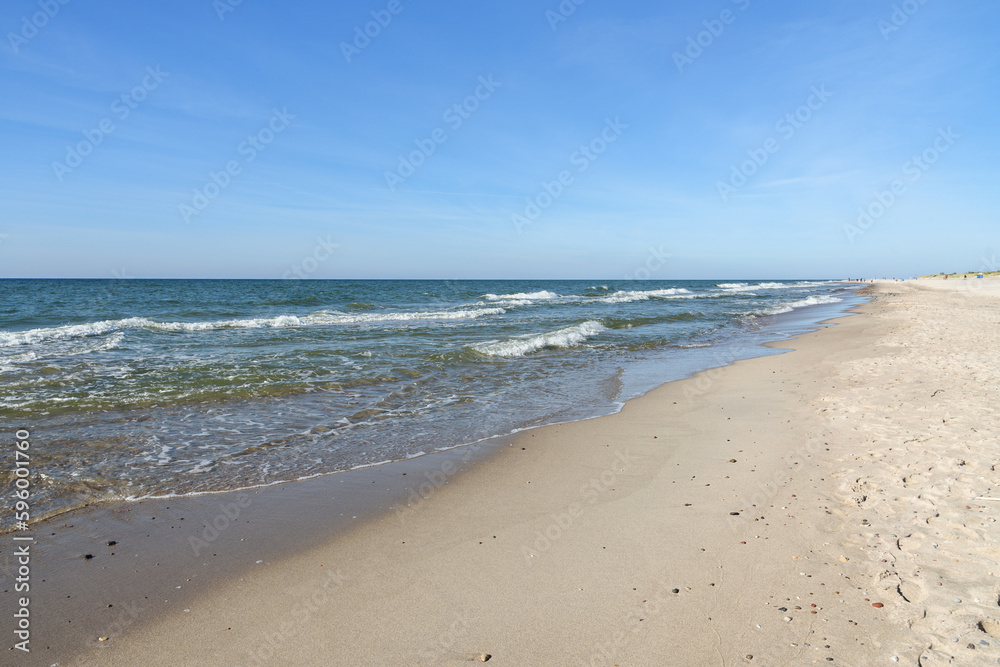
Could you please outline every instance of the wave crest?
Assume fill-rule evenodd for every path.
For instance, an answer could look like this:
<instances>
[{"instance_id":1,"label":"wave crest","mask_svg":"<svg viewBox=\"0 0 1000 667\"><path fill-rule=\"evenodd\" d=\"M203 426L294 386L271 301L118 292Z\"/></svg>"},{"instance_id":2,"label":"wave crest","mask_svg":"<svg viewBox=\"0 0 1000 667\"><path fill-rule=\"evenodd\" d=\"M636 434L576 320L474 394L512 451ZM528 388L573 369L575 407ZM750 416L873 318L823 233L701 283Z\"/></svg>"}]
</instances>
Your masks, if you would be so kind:
<instances>
[{"instance_id":1,"label":"wave crest","mask_svg":"<svg viewBox=\"0 0 1000 667\"><path fill-rule=\"evenodd\" d=\"M472 346L473 349L482 354L493 357L520 357L547 348L566 348L576 346L591 337L605 331L606 327L599 322L591 320L575 325L542 334L520 336L501 341L496 341Z\"/></svg>"},{"instance_id":2,"label":"wave crest","mask_svg":"<svg viewBox=\"0 0 1000 667\"><path fill-rule=\"evenodd\" d=\"M17 332L0 332L0 349L60 340L88 338L129 329L141 329L178 332L211 331L221 329L289 328L319 325L417 321L422 320L450 320L473 319L484 316L505 314L504 308L495 307L452 311L346 314L328 311L319 311L305 316L283 315L267 318L238 319L196 322L159 322L143 317L137 317L80 324L40 328Z\"/></svg>"},{"instance_id":3,"label":"wave crest","mask_svg":"<svg viewBox=\"0 0 1000 667\"><path fill-rule=\"evenodd\" d=\"M489 301L516 300L546 300L559 298L560 295L550 291L544 290L528 293L523 292L499 295L490 293L483 295L483 299Z\"/></svg>"},{"instance_id":4,"label":"wave crest","mask_svg":"<svg viewBox=\"0 0 1000 667\"><path fill-rule=\"evenodd\" d=\"M655 298L695 298L688 290L683 288L664 288L666 289L646 290L620 290L598 300L605 303L626 303L647 300Z\"/></svg>"},{"instance_id":5,"label":"wave crest","mask_svg":"<svg viewBox=\"0 0 1000 667\"><path fill-rule=\"evenodd\" d=\"M806 298L775 306L760 313L766 315L774 315L787 313L799 308L816 305L839 303L844 299L828 295L814 295Z\"/></svg>"}]
</instances>

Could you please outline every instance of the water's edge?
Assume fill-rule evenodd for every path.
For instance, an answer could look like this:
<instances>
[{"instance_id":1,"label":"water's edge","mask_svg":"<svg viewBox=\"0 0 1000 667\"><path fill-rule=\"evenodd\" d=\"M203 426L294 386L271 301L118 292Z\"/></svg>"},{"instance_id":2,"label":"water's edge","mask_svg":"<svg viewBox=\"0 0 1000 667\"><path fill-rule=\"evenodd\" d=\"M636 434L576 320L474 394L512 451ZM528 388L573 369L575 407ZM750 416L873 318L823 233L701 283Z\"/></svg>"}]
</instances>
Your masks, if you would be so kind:
<instances>
[{"instance_id":1,"label":"water's edge","mask_svg":"<svg viewBox=\"0 0 1000 667\"><path fill-rule=\"evenodd\" d=\"M610 408L601 409L596 405L588 416L564 420L555 419L513 429L509 432L490 435L476 440L438 448L412 456L361 465L349 469L317 473L294 478L236 487L176 494L152 494L123 498L101 498L58 508L33 518L32 523L36 525L51 522L58 518L83 510L151 501L165 501L206 496L210 497L251 492L263 489L336 476L345 476L372 469L379 469L402 463L415 462L452 455L456 450L478 446L489 448L505 444L522 433L545 427L590 420L621 412L629 401L645 395L669 383L693 377L699 373L730 365L737 361L784 353L789 350L780 347L781 343L828 326L840 318L855 315L858 307L870 301L862 295L864 289L860 289L840 303L815 306L798 311L774 316L773 339L725 348L709 348L710 354L699 357L691 356L688 360L701 359L702 364L681 369L673 368L673 373L616 400ZM796 322L792 331L779 331L777 325L789 326L792 321ZM0 535L12 532L13 526L0 528Z\"/></svg>"}]
</instances>

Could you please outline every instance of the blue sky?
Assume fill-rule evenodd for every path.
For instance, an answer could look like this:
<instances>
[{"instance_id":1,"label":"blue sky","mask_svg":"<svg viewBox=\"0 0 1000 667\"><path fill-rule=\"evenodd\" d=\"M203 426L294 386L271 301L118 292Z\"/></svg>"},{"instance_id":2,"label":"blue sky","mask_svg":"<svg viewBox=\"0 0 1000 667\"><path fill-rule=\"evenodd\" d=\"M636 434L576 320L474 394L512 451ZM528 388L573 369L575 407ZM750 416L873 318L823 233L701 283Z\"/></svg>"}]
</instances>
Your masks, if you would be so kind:
<instances>
[{"instance_id":1,"label":"blue sky","mask_svg":"<svg viewBox=\"0 0 1000 667\"><path fill-rule=\"evenodd\" d=\"M278 3L259 0L178 0L166 2L8 0L0 13L0 175L0 277L621 278L768 278L890 276L997 267L1000 139L997 112L1000 51L995 41L1000 5L982 0L796 2L747 0L695 3L574 1L466 3L407 0Z\"/></svg>"}]
</instances>

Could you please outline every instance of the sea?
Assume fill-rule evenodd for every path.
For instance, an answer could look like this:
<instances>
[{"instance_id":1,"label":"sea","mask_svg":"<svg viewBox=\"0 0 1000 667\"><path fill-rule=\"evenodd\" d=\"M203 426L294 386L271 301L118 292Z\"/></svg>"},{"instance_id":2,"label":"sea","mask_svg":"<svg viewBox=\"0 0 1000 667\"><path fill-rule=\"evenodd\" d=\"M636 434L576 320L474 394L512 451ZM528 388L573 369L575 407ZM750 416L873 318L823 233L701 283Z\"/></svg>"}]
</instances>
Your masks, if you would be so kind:
<instances>
[{"instance_id":1,"label":"sea","mask_svg":"<svg viewBox=\"0 0 1000 667\"><path fill-rule=\"evenodd\" d=\"M548 424L580 420L616 412L624 402L666 382L735 360L779 352L762 344L802 333L864 301L853 285L827 280L610 281L172 280L0 280L0 436L12 458L16 431L30 432L32 511L35 520L87 504L250 488L402 460ZM12 529L15 477L13 464L0 471L0 532Z\"/></svg>"}]
</instances>

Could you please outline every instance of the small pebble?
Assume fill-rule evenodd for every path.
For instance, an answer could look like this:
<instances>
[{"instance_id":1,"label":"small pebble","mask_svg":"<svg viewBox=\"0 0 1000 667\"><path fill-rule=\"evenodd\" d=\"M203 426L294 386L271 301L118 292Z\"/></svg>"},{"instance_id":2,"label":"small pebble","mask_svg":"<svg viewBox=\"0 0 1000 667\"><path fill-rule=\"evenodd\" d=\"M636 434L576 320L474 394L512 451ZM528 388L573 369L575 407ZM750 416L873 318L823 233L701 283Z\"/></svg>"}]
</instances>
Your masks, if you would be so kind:
<instances>
[{"instance_id":1,"label":"small pebble","mask_svg":"<svg viewBox=\"0 0 1000 667\"><path fill-rule=\"evenodd\" d=\"M872 607L878 608L882 608L884 606L883 603L881 603L875 602L877 603L872 603Z\"/></svg>"}]
</instances>

